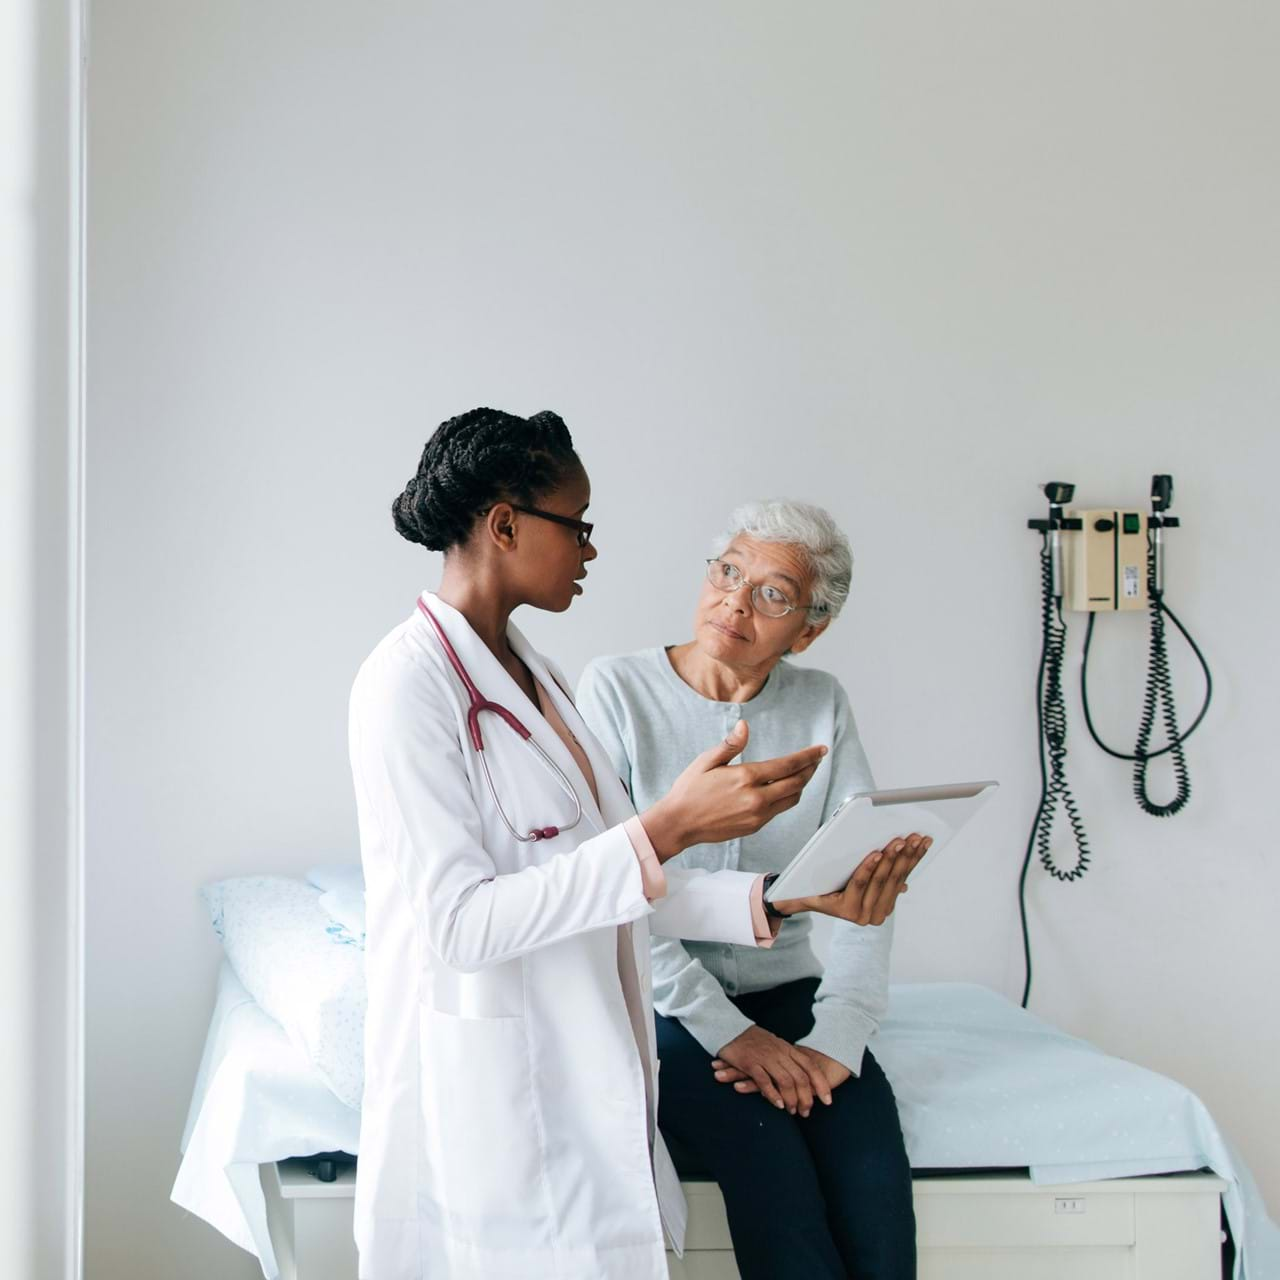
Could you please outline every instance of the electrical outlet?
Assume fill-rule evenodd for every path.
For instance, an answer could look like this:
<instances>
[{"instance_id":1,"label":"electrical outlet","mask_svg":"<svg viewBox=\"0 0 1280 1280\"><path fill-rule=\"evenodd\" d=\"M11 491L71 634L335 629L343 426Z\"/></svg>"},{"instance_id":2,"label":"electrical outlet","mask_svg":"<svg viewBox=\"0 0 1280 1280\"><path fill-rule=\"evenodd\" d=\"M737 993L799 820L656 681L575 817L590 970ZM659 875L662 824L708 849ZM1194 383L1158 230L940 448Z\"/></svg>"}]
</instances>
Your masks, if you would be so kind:
<instances>
[{"instance_id":1,"label":"electrical outlet","mask_svg":"<svg viewBox=\"0 0 1280 1280\"><path fill-rule=\"evenodd\" d=\"M1084 1198L1055 1198L1054 1205L1054 1214L1082 1214L1086 1212Z\"/></svg>"}]
</instances>

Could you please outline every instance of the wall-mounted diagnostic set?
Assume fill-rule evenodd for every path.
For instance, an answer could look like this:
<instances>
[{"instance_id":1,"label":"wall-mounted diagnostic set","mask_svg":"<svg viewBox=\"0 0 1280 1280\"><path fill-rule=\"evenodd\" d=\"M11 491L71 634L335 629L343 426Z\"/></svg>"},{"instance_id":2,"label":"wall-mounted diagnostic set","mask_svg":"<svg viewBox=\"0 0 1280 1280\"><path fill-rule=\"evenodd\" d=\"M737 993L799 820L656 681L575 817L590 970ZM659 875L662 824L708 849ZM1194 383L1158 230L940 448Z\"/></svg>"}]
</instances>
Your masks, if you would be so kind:
<instances>
[{"instance_id":1,"label":"wall-mounted diagnostic set","mask_svg":"<svg viewBox=\"0 0 1280 1280\"><path fill-rule=\"evenodd\" d=\"M1149 510L1073 506L1075 485L1053 481L1040 486L1049 502L1048 517L1028 520L1028 527L1040 533L1042 646L1037 681L1037 708L1042 789L1022 868L1018 891L1027 971L1022 1003L1029 1001L1032 973L1025 890L1033 850L1052 877L1065 882L1077 881L1088 870L1090 855L1081 814L1066 781L1067 717L1061 677L1066 638L1065 612L1088 613L1081 668L1081 696L1086 725L1096 744L1109 755L1133 764L1133 788L1139 806L1148 814L1165 818L1181 811L1191 796L1184 744L1202 721L1212 699L1212 678L1204 655L1165 601L1164 571L1165 531L1180 527L1179 519L1168 514L1174 491L1170 475L1153 476ZM1088 698L1088 661L1096 619L1100 612L1145 612L1150 622L1150 648L1144 704L1133 752L1123 752L1104 743L1094 728ZM1205 681L1204 705L1185 732L1178 729L1166 644L1166 618L1180 631L1201 665ZM1162 804L1151 799L1147 780L1149 761L1167 754L1171 755L1176 788L1173 797ZM1074 865L1064 868L1053 857L1053 824L1060 809L1065 814L1075 847ZM1154 750L1150 742L1158 718L1163 731L1163 744Z\"/></svg>"}]
</instances>

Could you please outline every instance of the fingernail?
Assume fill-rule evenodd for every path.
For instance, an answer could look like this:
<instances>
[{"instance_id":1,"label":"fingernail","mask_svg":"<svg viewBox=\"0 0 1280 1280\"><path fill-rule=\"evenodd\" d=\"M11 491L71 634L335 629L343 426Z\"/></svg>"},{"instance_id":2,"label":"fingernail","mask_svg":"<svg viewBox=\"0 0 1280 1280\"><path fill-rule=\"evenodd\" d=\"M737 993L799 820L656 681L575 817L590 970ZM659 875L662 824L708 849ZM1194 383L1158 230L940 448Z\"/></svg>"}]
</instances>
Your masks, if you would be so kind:
<instances>
[{"instance_id":1,"label":"fingernail","mask_svg":"<svg viewBox=\"0 0 1280 1280\"><path fill-rule=\"evenodd\" d=\"M830 1106L832 1102L831 1096L827 1095L823 1096L823 1100L826 1105Z\"/></svg>"},{"instance_id":2,"label":"fingernail","mask_svg":"<svg viewBox=\"0 0 1280 1280\"><path fill-rule=\"evenodd\" d=\"M820 755L824 756L828 753L828 749L825 745L820 748Z\"/></svg>"},{"instance_id":3,"label":"fingernail","mask_svg":"<svg viewBox=\"0 0 1280 1280\"><path fill-rule=\"evenodd\" d=\"M785 1109L785 1104L780 1100L773 1104L779 1109Z\"/></svg>"}]
</instances>

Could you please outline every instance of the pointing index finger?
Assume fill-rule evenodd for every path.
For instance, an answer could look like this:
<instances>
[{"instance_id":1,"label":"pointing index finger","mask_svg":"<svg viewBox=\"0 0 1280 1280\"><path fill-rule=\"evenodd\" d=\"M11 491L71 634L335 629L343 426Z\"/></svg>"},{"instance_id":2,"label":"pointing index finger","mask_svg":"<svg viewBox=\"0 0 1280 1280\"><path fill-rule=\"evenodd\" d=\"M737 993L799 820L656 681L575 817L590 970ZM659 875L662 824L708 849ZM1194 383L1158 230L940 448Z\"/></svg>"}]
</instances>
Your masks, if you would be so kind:
<instances>
[{"instance_id":1,"label":"pointing index finger","mask_svg":"<svg viewBox=\"0 0 1280 1280\"><path fill-rule=\"evenodd\" d=\"M739 766L748 771L752 782L758 784L764 782L777 781L791 776L818 764L828 751L826 745L816 745L796 752L769 760L751 763Z\"/></svg>"}]
</instances>

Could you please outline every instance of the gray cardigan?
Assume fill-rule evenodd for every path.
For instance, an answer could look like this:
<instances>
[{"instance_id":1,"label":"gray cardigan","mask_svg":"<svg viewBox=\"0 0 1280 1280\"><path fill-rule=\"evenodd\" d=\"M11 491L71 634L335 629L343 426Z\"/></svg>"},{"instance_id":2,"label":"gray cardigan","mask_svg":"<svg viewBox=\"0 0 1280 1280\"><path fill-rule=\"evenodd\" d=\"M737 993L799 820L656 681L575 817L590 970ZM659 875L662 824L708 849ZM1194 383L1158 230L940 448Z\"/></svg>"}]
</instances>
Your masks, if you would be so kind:
<instances>
[{"instance_id":1,"label":"gray cardigan","mask_svg":"<svg viewBox=\"0 0 1280 1280\"><path fill-rule=\"evenodd\" d=\"M875 787L845 691L834 675L779 661L761 690L745 704L719 702L702 696L677 675L663 647L595 660L584 671L577 690L578 709L609 754L640 813L661 798L695 756L720 742L740 716L749 722L749 743L740 760L756 762L820 743L831 747L796 806L778 815L756 835L716 844L698 844L678 854L677 865L715 870L780 871L847 794ZM652 941L654 1005L659 1014L678 1019L713 1056L752 1024L728 998L804 978L822 977L815 1000L815 1026L799 1043L826 1053L859 1074L866 1042L878 1027L886 1005L893 916L879 928L835 922L825 974L809 942L813 922L807 914L784 923L771 949L663 938ZM855 858L870 850L850 850L851 870Z\"/></svg>"}]
</instances>

